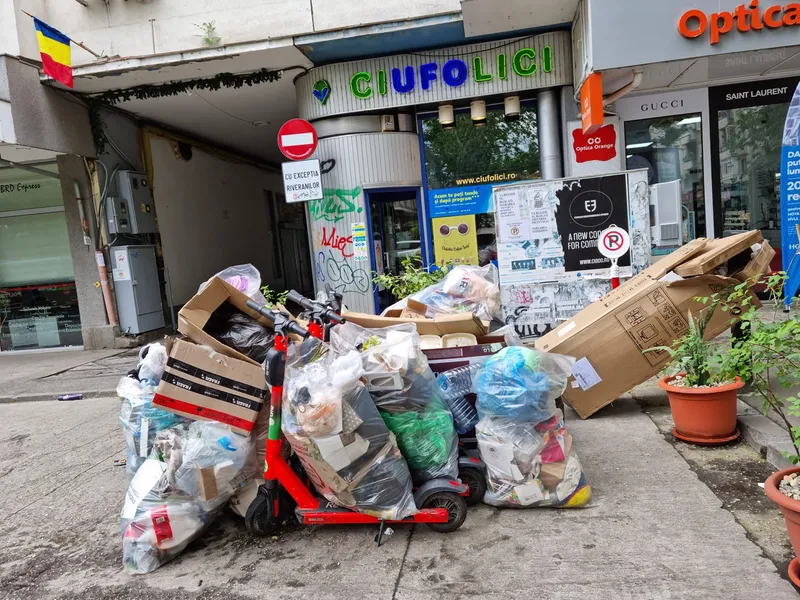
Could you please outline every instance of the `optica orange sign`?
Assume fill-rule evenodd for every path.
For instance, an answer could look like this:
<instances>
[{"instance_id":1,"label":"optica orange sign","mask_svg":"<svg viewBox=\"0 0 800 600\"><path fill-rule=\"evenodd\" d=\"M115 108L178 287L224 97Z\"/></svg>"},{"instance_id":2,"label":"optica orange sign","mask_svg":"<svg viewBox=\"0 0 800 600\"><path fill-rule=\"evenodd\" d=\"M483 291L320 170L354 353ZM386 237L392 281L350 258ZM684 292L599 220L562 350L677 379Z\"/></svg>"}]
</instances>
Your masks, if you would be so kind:
<instances>
[{"instance_id":1,"label":"optica orange sign","mask_svg":"<svg viewBox=\"0 0 800 600\"><path fill-rule=\"evenodd\" d=\"M735 30L742 33L761 30L765 28L774 29L800 25L800 3L795 2L784 5L773 5L762 9L759 5L759 0L753 0L747 5L739 4L733 12L723 11L712 13L707 15L699 9L691 9L681 15L678 26L678 30L682 36L690 39L697 38L709 30L710 44L714 45L720 42L721 36Z\"/></svg>"},{"instance_id":2,"label":"optica orange sign","mask_svg":"<svg viewBox=\"0 0 800 600\"><path fill-rule=\"evenodd\" d=\"M602 77L600 73L591 73L587 77L581 87L580 97L582 130L584 134L591 134L604 124L604 115L602 81Z\"/></svg>"}]
</instances>

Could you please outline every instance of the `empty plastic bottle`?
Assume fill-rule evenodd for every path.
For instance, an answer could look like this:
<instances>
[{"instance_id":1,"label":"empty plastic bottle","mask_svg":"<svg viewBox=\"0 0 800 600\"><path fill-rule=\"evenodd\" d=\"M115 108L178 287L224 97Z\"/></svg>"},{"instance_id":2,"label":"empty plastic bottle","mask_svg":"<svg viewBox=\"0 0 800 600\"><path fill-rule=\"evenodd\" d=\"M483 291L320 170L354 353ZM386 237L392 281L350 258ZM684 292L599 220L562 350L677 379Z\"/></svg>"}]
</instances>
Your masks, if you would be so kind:
<instances>
[{"instance_id":1,"label":"empty plastic bottle","mask_svg":"<svg viewBox=\"0 0 800 600\"><path fill-rule=\"evenodd\" d=\"M441 395L447 403L451 411L456 429L459 434L465 434L475 427L479 420L476 408L467 400L466 395L473 392L473 380L482 367L479 363L467 366L459 367L441 373L437 379L437 383Z\"/></svg>"}]
</instances>

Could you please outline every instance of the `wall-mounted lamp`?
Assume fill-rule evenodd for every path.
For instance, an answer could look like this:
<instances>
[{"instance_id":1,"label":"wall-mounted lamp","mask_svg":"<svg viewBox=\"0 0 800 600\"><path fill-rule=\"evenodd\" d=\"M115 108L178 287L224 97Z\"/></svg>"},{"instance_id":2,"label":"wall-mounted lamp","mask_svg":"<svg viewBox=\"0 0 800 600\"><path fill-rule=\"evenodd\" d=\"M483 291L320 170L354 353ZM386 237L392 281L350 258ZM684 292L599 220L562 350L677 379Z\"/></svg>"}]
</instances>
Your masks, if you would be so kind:
<instances>
[{"instance_id":1,"label":"wall-mounted lamp","mask_svg":"<svg viewBox=\"0 0 800 600\"><path fill-rule=\"evenodd\" d=\"M508 121L512 121L517 120L520 116L520 96L509 96L504 99L504 107L505 119Z\"/></svg>"},{"instance_id":2,"label":"wall-mounted lamp","mask_svg":"<svg viewBox=\"0 0 800 600\"><path fill-rule=\"evenodd\" d=\"M443 128L446 129L455 128L454 115L454 109L453 105L447 105L440 105L438 109L439 121Z\"/></svg>"},{"instance_id":3,"label":"wall-mounted lamp","mask_svg":"<svg viewBox=\"0 0 800 600\"><path fill-rule=\"evenodd\" d=\"M470 115L474 126L483 126L486 122L486 105L484 100L476 100L470 103Z\"/></svg>"}]
</instances>

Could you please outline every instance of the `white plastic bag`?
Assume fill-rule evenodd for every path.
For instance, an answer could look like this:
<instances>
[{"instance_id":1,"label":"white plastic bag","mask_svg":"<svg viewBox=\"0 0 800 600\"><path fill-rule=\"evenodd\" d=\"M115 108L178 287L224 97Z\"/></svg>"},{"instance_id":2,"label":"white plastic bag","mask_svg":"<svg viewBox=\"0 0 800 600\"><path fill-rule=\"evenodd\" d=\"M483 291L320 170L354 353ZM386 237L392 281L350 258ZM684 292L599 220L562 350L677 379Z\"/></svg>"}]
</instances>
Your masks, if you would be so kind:
<instances>
[{"instance_id":1,"label":"white plastic bag","mask_svg":"<svg viewBox=\"0 0 800 600\"><path fill-rule=\"evenodd\" d=\"M167 354L165 346L159 343L153 343L147 345L140 349L139 355L138 374L140 381L146 381L158 384L162 377L166 367L167 359Z\"/></svg>"},{"instance_id":2,"label":"white plastic bag","mask_svg":"<svg viewBox=\"0 0 800 600\"><path fill-rule=\"evenodd\" d=\"M260 291L261 287L261 281L260 272L251 264L243 264L229 267L217 273L214 277L219 277L261 305L266 305L266 300ZM206 287L213 277L199 286L198 294Z\"/></svg>"},{"instance_id":3,"label":"white plastic bag","mask_svg":"<svg viewBox=\"0 0 800 600\"><path fill-rule=\"evenodd\" d=\"M428 316L433 317L439 314L454 314L470 312L485 320L502 320L498 271L491 263L483 267L460 265L453 267L443 280L409 297L428 306ZM403 299L383 311L383 316L389 310L405 308L407 299Z\"/></svg>"}]
</instances>

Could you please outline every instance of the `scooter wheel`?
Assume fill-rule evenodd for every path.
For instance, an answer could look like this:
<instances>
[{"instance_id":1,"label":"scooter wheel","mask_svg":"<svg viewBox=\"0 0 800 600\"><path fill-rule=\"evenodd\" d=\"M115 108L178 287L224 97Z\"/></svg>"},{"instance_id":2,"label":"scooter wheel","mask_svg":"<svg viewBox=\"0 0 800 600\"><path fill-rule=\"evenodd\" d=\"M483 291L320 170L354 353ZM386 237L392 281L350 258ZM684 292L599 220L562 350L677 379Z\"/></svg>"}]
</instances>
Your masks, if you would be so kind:
<instances>
[{"instance_id":1,"label":"scooter wheel","mask_svg":"<svg viewBox=\"0 0 800 600\"><path fill-rule=\"evenodd\" d=\"M467 511L467 505L463 497L453 492L437 492L428 497L423 504L422 508L445 508L448 512L448 521L445 523L426 523L433 530L440 533L449 533L458 529L465 522Z\"/></svg>"},{"instance_id":2,"label":"scooter wheel","mask_svg":"<svg viewBox=\"0 0 800 600\"><path fill-rule=\"evenodd\" d=\"M469 495L464 498L467 506L474 506L481 502L486 492L486 481L484 476L478 469L470 468L463 468L459 470L459 477L461 481L469 487Z\"/></svg>"},{"instance_id":3,"label":"scooter wheel","mask_svg":"<svg viewBox=\"0 0 800 600\"><path fill-rule=\"evenodd\" d=\"M251 503L246 513L245 520L245 524L247 529L251 534L259 536L266 536L270 535L278 528L279 524L277 516L274 512L275 502L275 491L261 488L254 499Z\"/></svg>"}]
</instances>

